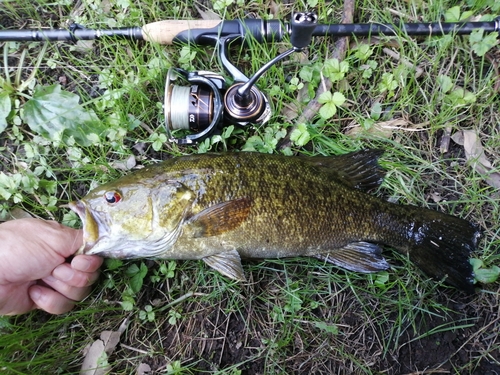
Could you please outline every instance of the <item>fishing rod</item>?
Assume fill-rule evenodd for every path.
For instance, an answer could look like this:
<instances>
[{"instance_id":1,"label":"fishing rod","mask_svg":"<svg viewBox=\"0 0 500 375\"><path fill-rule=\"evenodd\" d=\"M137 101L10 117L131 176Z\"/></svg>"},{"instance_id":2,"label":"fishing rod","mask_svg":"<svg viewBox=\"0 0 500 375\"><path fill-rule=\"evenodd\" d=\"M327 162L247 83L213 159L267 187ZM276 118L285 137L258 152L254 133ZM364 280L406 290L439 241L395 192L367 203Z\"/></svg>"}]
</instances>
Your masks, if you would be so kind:
<instances>
[{"instance_id":1,"label":"fishing rod","mask_svg":"<svg viewBox=\"0 0 500 375\"><path fill-rule=\"evenodd\" d=\"M246 40L250 37L259 43L270 42L281 42L285 36L290 36L292 22L283 22L279 20L243 19L239 20L166 20L150 23L143 26L103 29L90 29L74 23L67 29L37 29L15 30L0 30L0 42L9 41L71 41L100 39L105 37L122 38L133 40L142 40L168 45L177 42L199 45L213 45L215 37L224 37L230 35L238 35L242 40ZM494 32L500 32L500 16L492 22L450 22L418 23L404 23L397 25L373 23L337 24L317 24L310 35L329 37L387 35L405 34L411 36L436 36L449 34L462 35L470 34L474 30L483 29L485 33Z\"/></svg>"},{"instance_id":2,"label":"fishing rod","mask_svg":"<svg viewBox=\"0 0 500 375\"><path fill-rule=\"evenodd\" d=\"M292 53L301 51L309 46L313 36L334 37L352 36L365 37L378 35L439 36L448 34L461 35L471 34L475 30L483 29L485 33L498 32L500 37L500 16L491 22L421 23L403 23L398 25L371 23L347 24L318 24L318 18L315 13L293 13L290 22L275 20L252 19L230 20L166 20L150 23L140 27L130 27L94 30L75 24L66 29L0 30L0 41L66 41L91 40L105 38L122 38L130 40L141 40L169 45L178 43L216 46L221 64L232 77L232 85L220 74L207 71L190 72L177 68L170 68L166 77L164 98L165 126L170 141L183 145L194 144L214 134L227 124L233 124L241 127L265 124L272 115L269 100L255 85L256 81L272 66ZM293 47L272 59L249 78L230 62L228 55L229 45L234 42L247 43L251 40L260 43L282 42L288 36ZM184 130L191 134L177 138L172 133L178 130Z\"/></svg>"}]
</instances>

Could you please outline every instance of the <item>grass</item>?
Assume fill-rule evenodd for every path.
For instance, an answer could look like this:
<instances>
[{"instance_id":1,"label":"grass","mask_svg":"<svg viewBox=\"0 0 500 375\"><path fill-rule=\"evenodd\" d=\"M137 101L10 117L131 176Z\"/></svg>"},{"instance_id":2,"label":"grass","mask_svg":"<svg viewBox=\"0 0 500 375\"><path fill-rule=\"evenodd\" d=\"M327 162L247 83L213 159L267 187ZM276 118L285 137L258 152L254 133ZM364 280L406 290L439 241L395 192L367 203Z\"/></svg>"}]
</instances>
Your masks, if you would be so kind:
<instances>
[{"instance_id":1,"label":"grass","mask_svg":"<svg viewBox=\"0 0 500 375\"><path fill-rule=\"evenodd\" d=\"M499 282L490 284L472 298L426 279L406 258L386 250L392 266L385 274L362 275L340 270L316 260L300 258L245 262L248 283L234 283L198 261L175 261L175 270L154 261L108 262L92 295L70 314L55 317L39 312L11 318L0 317L0 372L8 374L78 373L86 349L104 330L116 330L126 318L129 324L116 351L108 358L114 374L133 374L142 362L150 365L154 373L273 374L293 373L342 374L412 373L429 371L476 375L500 370ZM90 45L62 43L6 43L0 70L0 86L9 93L13 105L0 138L0 194L0 216L6 218L21 210L34 216L57 220L78 227L79 219L58 205L84 195L90 188L128 172L127 161L145 165L176 155L210 151L251 149L279 153L278 144L304 106L303 99L309 85L313 93L319 82L304 80L306 69L318 70L331 55L332 40L316 37L308 54L298 54L271 69L259 80L259 87L271 93L275 112L268 126L235 131L230 137L211 138L199 146L182 147L164 142L162 103L166 69L178 65L190 70L223 71L213 49L197 46L179 47L113 40L97 40ZM483 57L472 52L468 37L414 38L400 35L370 43L353 39L345 60L349 68L344 77L334 82L332 92L341 92L347 98L331 119L316 118L301 129L303 135L284 152L310 155L343 153L367 147L386 149L381 165L387 170L386 180L377 194L394 202L427 207L456 215L478 223L484 228L484 238L476 256L488 266L499 265L498 190L467 160L463 147L453 141L442 151L444 136L468 129L476 130L496 174L500 150L498 76L500 53L496 45ZM70 1L21 1L1 3L0 24L6 28L50 26L63 27L70 18L91 28L138 25L162 19L199 18L195 6L210 9L228 19L244 17L249 11L259 17L285 18L292 12L311 8L315 1L272 7L260 0L249 3L193 2L126 1L105 3L83 0L77 9ZM28 126L22 110L37 88L58 84L80 98L81 112L93 112L104 130L88 145L79 145L71 133L42 136ZM356 2L356 22L429 21L440 20L456 3L449 1L420 2L363 0ZM231 48L232 63L249 75L290 45L285 43ZM460 14L470 10L474 16L499 14L498 4L487 1L461 3ZM342 2L319 2L315 7L322 22L339 22ZM302 93L292 82L304 84ZM146 277L139 272L141 266L147 270ZM447 76L453 85L446 88Z\"/></svg>"}]
</instances>

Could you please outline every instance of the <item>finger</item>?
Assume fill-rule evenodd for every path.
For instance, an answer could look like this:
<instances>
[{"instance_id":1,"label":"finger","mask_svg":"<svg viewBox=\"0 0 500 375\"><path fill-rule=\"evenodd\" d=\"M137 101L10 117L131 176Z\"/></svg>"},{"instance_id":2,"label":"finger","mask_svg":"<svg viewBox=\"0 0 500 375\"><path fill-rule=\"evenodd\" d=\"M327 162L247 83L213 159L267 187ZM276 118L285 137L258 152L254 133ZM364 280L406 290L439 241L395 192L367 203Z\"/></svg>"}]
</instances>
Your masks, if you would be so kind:
<instances>
[{"instance_id":1,"label":"finger","mask_svg":"<svg viewBox=\"0 0 500 375\"><path fill-rule=\"evenodd\" d=\"M41 309L53 314L62 314L67 312L71 310L74 306L75 302L62 295L56 291L52 289L38 285L34 285L29 288L28 292L31 298L35 304L37 308Z\"/></svg>"},{"instance_id":2,"label":"finger","mask_svg":"<svg viewBox=\"0 0 500 375\"><path fill-rule=\"evenodd\" d=\"M74 301L81 301L90 294L91 288L90 286L77 287L70 285L51 276L46 277L41 280L46 284L46 285L65 297Z\"/></svg>"},{"instance_id":3,"label":"finger","mask_svg":"<svg viewBox=\"0 0 500 375\"><path fill-rule=\"evenodd\" d=\"M71 267L75 270L86 272L94 272L99 269L103 262L103 258L95 255L76 255L71 262Z\"/></svg>"},{"instance_id":4,"label":"finger","mask_svg":"<svg viewBox=\"0 0 500 375\"><path fill-rule=\"evenodd\" d=\"M98 279L99 275L99 271L91 272L84 272L76 270L67 263L63 263L56 267L52 272L52 276L57 279L71 286L78 287L83 287L91 285Z\"/></svg>"}]
</instances>

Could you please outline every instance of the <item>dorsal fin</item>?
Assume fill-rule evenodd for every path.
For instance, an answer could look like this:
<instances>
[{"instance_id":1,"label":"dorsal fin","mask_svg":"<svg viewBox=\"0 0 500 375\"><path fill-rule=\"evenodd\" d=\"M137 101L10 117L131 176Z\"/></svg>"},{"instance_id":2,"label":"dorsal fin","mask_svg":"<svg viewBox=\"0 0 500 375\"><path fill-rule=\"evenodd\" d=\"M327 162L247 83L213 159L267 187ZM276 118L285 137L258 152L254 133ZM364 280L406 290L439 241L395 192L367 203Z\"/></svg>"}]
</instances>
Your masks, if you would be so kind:
<instances>
[{"instance_id":1,"label":"dorsal fin","mask_svg":"<svg viewBox=\"0 0 500 375\"><path fill-rule=\"evenodd\" d=\"M305 161L330 175L338 181L351 187L365 191L373 190L379 187L383 180L385 172L378 164L378 160L384 151L379 149L368 149L337 156L319 156L304 158Z\"/></svg>"}]
</instances>

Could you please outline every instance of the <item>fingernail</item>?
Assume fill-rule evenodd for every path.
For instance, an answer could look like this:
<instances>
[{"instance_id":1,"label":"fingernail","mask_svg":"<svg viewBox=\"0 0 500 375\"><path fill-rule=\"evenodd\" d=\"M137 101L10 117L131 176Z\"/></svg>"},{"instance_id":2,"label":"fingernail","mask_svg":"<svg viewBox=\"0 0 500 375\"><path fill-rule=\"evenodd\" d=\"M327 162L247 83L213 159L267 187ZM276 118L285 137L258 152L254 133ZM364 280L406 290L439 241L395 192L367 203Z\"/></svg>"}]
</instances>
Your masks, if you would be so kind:
<instances>
[{"instance_id":1,"label":"fingernail","mask_svg":"<svg viewBox=\"0 0 500 375\"><path fill-rule=\"evenodd\" d=\"M54 270L52 274L53 276L61 281L65 281L64 282L68 281L73 278L74 274L74 271L67 267L59 267L55 269Z\"/></svg>"},{"instance_id":2,"label":"fingernail","mask_svg":"<svg viewBox=\"0 0 500 375\"><path fill-rule=\"evenodd\" d=\"M30 296L33 301L36 302L40 300L42 296L42 292L40 288L36 286L32 286L29 291Z\"/></svg>"},{"instance_id":3,"label":"fingernail","mask_svg":"<svg viewBox=\"0 0 500 375\"><path fill-rule=\"evenodd\" d=\"M43 278L43 279L45 282L52 283L59 281L59 280L54 277L50 275Z\"/></svg>"},{"instance_id":4,"label":"fingernail","mask_svg":"<svg viewBox=\"0 0 500 375\"><path fill-rule=\"evenodd\" d=\"M87 271L90 267L91 263L86 257L78 256L72 260L71 264L73 268L83 272Z\"/></svg>"}]
</instances>

